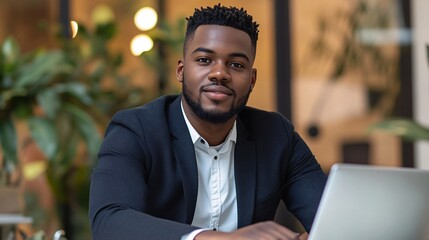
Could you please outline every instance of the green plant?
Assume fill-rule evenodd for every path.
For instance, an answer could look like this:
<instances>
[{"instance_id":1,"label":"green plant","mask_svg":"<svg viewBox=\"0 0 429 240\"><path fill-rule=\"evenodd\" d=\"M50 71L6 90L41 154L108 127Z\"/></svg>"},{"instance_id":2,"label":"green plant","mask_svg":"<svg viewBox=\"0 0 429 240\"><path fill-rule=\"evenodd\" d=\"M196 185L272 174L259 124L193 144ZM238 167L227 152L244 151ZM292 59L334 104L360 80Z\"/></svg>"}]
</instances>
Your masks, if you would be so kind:
<instances>
[{"instance_id":1,"label":"green plant","mask_svg":"<svg viewBox=\"0 0 429 240\"><path fill-rule=\"evenodd\" d=\"M75 38L68 38L62 39L62 49L69 57L74 67L74 73L76 80L84 84L88 87L89 94L93 99L93 104L90 112L95 119L104 127L111 116L119 110L139 105L149 100L157 95L145 90L141 87L130 82L130 76L125 75L120 73L120 68L123 63L123 56L121 52L113 52L108 46L115 36L117 32L117 27L114 21L96 23L93 29L88 29L84 24L79 24L79 32ZM110 88L105 86L110 84Z\"/></svg>"},{"instance_id":2,"label":"green plant","mask_svg":"<svg viewBox=\"0 0 429 240\"><path fill-rule=\"evenodd\" d=\"M405 140L412 141L418 141L420 140L429 141L429 127L423 125L414 120L406 118L388 118L384 120L372 125L369 130L369 132L382 131L400 137ZM429 43L426 47L426 53L429 66Z\"/></svg>"},{"instance_id":3,"label":"green plant","mask_svg":"<svg viewBox=\"0 0 429 240\"><path fill-rule=\"evenodd\" d=\"M422 125L417 122L410 119L404 118L390 118L372 125L369 130L371 132L378 131L382 131L394 135L398 136L405 140L410 141L418 141L420 140L429 141L429 128Z\"/></svg>"},{"instance_id":4,"label":"green plant","mask_svg":"<svg viewBox=\"0 0 429 240\"><path fill-rule=\"evenodd\" d=\"M32 141L36 142L40 149L46 157L46 173L55 196L59 208L59 213L64 213L60 209L64 209L71 202L84 197L78 188L86 189L89 181L89 167L93 165L100 142L100 135L95 121L89 112L94 103L94 99L91 95L86 84L76 81L75 68L67 53L61 49L49 50L37 50L33 52L22 54L17 43L12 37L8 37L3 43L0 58L0 82L0 139L4 166L1 170L5 176L11 174L19 164L17 153L19 149L16 126L23 121L28 127ZM80 154L79 149L84 145L84 153ZM76 160L79 155L81 159L78 163ZM73 195L71 190L75 190Z\"/></svg>"},{"instance_id":5,"label":"green plant","mask_svg":"<svg viewBox=\"0 0 429 240\"><path fill-rule=\"evenodd\" d=\"M60 38L56 49L40 49L22 54L17 43L11 36L4 40L1 46L0 65L0 139L2 160L3 165L0 169L4 176L12 174L19 165L18 156L19 146L16 126L23 122L28 126L31 138L25 141L35 142L46 157L45 166L45 173L56 202L56 208L61 227L66 230L69 239L79 239L86 238L90 228L87 219L89 183L90 172L94 165L101 140L101 134L112 115L120 109L136 106L156 96L145 91L142 87L131 85L128 76L119 73L122 62L122 54L109 50L108 45L116 33L116 24L112 21L96 24L92 30L83 25L79 25L79 33L76 38ZM32 212L31 208L40 209L37 205L27 204L28 215ZM5 177L5 182L10 184L9 177Z\"/></svg>"},{"instance_id":6,"label":"green plant","mask_svg":"<svg viewBox=\"0 0 429 240\"><path fill-rule=\"evenodd\" d=\"M17 43L12 37L8 37L3 43L0 58L0 110L0 139L3 155L4 170L11 171L17 164L17 138L15 126L15 121L26 121L32 137L50 161L66 164L74 155L76 151L78 138L85 141L90 159L95 156L100 140L95 123L90 115L85 111L85 107L89 107L94 102L88 91L87 86L75 80L73 74L74 68L66 53L60 50L39 50L25 54L21 54Z\"/></svg>"}]
</instances>

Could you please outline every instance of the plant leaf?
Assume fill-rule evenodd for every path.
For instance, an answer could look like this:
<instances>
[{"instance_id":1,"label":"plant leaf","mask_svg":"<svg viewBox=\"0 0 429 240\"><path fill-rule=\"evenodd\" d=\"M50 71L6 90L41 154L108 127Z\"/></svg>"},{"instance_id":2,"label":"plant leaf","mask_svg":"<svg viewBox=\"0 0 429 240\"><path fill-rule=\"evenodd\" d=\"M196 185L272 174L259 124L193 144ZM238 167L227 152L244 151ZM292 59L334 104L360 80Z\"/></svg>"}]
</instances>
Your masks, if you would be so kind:
<instances>
[{"instance_id":1,"label":"plant leaf","mask_svg":"<svg viewBox=\"0 0 429 240\"><path fill-rule=\"evenodd\" d=\"M91 168L85 165L81 165L83 166L76 166L76 168L73 175L72 175L70 180L75 188L74 190L76 194L76 198L80 205L85 207L85 209L88 209L89 205L89 190L90 184Z\"/></svg>"},{"instance_id":2,"label":"plant leaf","mask_svg":"<svg viewBox=\"0 0 429 240\"><path fill-rule=\"evenodd\" d=\"M36 97L38 103L43 109L47 116L52 119L56 116L61 104L59 97L56 90L51 88L47 88L39 93Z\"/></svg>"},{"instance_id":3,"label":"plant leaf","mask_svg":"<svg viewBox=\"0 0 429 240\"><path fill-rule=\"evenodd\" d=\"M50 121L43 118L33 117L28 119L28 123L31 135L35 140L42 151L47 156L49 160L53 159L58 149L58 139L56 131L54 124Z\"/></svg>"},{"instance_id":4,"label":"plant leaf","mask_svg":"<svg viewBox=\"0 0 429 240\"><path fill-rule=\"evenodd\" d=\"M61 84L55 87L55 90L59 93L67 93L73 96L86 105L90 105L93 102L91 97L90 97L88 92L86 86L80 83L75 82L77 83L72 82L74 83L69 83Z\"/></svg>"},{"instance_id":5,"label":"plant leaf","mask_svg":"<svg viewBox=\"0 0 429 240\"><path fill-rule=\"evenodd\" d=\"M1 49L3 57L4 57L4 62L5 66L12 65L14 65L18 60L20 53L20 49L18 44L16 40L11 36L10 36L6 38L2 45L2 49Z\"/></svg>"},{"instance_id":6,"label":"plant leaf","mask_svg":"<svg viewBox=\"0 0 429 240\"><path fill-rule=\"evenodd\" d=\"M0 119L0 142L2 149L4 158L6 163L14 165L18 164L17 163L17 136L15 128L13 122L12 118L8 117L5 119Z\"/></svg>"},{"instance_id":7,"label":"plant leaf","mask_svg":"<svg viewBox=\"0 0 429 240\"><path fill-rule=\"evenodd\" d=\"M16 87L21 87L39 85L45 84L46 82L51 80L55 76L64 73L68 73L72 71L71 65L67 63L63 52L59 51L52 51L48 52L42 52L35 56L34 60L27 65L23 66L19 76L16 83Z\"/></svg>"},{"instance_id":8,"label":"plant leaf","mask_svg":"<svg viewBox=\"0 0 429 240\"><path fill-rule=\"evenodd\" d=\"M79 108L70 104L68 104L63 107L73 116L73 122L75 126L79 131L87 145L87 150L91 157L95 157L98 151L101 142L101 138L94 120L90 117L91 116Z\"/></svg>"},{"instance_id":9,"label":"plant leaf","mask_svg":"<svg viewBox=\"0 0 429 240\"><path fill-rule=\"evenodd\" d=\"M400 137L406 140L416 141L417 140L429 140L429 128L422 125L410 119L400 118L395 118L391 119L388 119L375 124L370 127L370 132L378 130L392 134Z\"/></svg>"}]
</instances>

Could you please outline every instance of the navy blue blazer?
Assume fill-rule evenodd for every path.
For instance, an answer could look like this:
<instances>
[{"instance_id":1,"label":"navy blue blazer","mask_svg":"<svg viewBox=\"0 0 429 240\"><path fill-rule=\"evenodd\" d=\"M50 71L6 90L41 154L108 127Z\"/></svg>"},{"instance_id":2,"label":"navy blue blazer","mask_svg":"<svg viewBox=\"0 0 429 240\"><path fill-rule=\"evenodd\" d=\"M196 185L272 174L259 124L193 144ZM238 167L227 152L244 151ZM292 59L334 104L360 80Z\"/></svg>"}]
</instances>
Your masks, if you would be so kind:
<instances>
[{"instance_id":1,"label":"navy blue blazer","mask_svg":"<svg viewBox=\"0 0 429 240\"><path fill-rule=\"evenodd\" d=\"M125 239L179 239L182 235L190 232L197 228L191 225L196 204L198 180L194 147L180 107L181 96L164 96L140 107L121 111L113 117L107 128L104 140L99 152L99 162L91 177L90 204L90 220L94 240ZM238 226L242 227L253 223L274 219L279 202L283 199L287 207L300 221L306 229L310 230L326 181L326 176L305 143L295 131L290 122L283 115L247 107L239 113L237 120L237 140L235 148L235 174L238 211Z\"/></svg>"}]
</instances>

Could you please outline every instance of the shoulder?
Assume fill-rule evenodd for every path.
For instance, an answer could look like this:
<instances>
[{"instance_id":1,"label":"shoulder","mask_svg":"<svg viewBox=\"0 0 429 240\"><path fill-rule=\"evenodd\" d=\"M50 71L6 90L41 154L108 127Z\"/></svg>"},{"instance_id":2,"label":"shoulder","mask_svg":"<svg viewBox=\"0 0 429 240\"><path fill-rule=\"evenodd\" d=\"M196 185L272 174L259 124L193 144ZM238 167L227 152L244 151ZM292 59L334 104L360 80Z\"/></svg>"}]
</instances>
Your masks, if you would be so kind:
<instances>
[{"instance_id":1,"label":"shoulder","mask_svg":"<svg viewBox=\"0 0 429 240\"><path fill-rule=\"evenodd\" d=\"M118 112L114 115L113 120L127 118L125 119L136 118L142 120L148 121L153 120L155 121L160 119L166 117L169 108L178 97L178 95L166 95L155 99L143 105L136 107L122 110Z\"/></svg>"},{"instance_id":2,"label":"shoulder","mask_svg":"<svg viewBox=\"0 0 429 240\"><path fill-rule=\"evenodd\" d=\"M140 106L128 109L125 109L120 111L115 115L120 114L128 114L149 113L165 113L169 106L180 96L176 95L164 95L153 100Z\"/></svg>"},{"instance_id":3,"label":"shoulder","mask_svg":"<svg viewBox=\"0 0 429 240\"><path fill-rule=\"evenodd\" d=\"M239 118L241 122L245 125L247 129L260 128L264 128L265 130L272 129L277 130L280 128L288 129L293 131L293 126L289 120L283 115L277 112L272 112L259 109L251 107L245 107L239 114Z\"/></svg>"},{"instance_id":4,"label":"shoulder","mask_svg":"<svg viewBox=\"0 0 429 240\"><path fill-rule=\"evenodd\" d=\"M281 142L287 145L292 142L293 142L295 134L295 130L293 126L289 120L283 115L277 112L271 112L263 110L250 107L245 107L239 114L237 121L237 126L238 134L244 137L248 137L252 139L258 143L266 144L277 143Z\"/></svg>"},{"instance_id":5,"label":"shoulder","mask_svg":"<svg viewBox=\"0 0 429 240\"><path fill-rule=\"evenodd\" d=\"M107 133L116 126L121 126L126 128L135 132L136 131L140 132L142 129L146 129L146 131L155 131L158 127L163 126L167 126L168 119L168 110L174 103L178 97L177 95L166 95L153 100L141 106L133 108L127 109L122 110L116 113L111 120L106 130Z\"/></svg>"}]
</instances>

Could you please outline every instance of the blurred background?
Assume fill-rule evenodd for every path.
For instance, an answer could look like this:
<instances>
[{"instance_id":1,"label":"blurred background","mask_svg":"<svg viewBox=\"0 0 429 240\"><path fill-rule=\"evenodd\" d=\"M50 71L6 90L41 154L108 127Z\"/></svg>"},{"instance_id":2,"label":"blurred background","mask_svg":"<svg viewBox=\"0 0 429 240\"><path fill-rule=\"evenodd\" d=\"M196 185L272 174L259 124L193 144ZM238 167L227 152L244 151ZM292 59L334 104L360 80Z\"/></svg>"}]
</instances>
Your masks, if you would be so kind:
<instances>
[{"instance_id":1,"label":"blurred background","mask_svg":"<svg viewBox=\"0 0 429 240\"><path fill-rule=\"evenodd\" d=\"M307 0L226 0L222 1L124 0L0 0L0 144L0 239L44 239L61 238L64 229L67 239L91 239L87 220L89 179L104 130L110 118L120 109L141 105L163 94L177 94L182 90L175 77L175 66L180 56L187 16L200 6L212 6L220 2L224 5L245 8L261 26L255 66L258 70L258 81L247 105L268 110L281 112L291 120L327 173L332 165L339 162L429 169L429 57L429 29L424 23L429 22L429 2L425 0L327 0L318 2Z\"/></svg>"}]
</instances>

